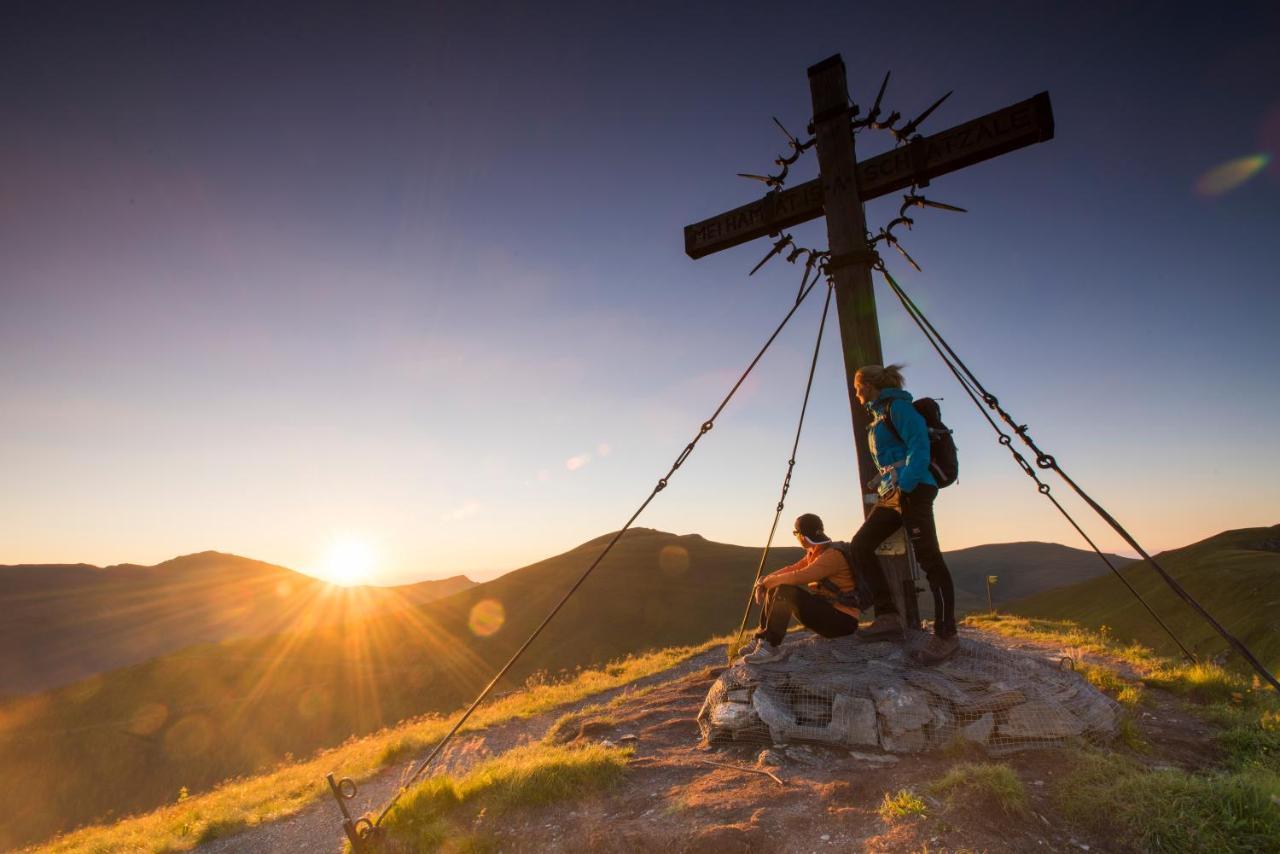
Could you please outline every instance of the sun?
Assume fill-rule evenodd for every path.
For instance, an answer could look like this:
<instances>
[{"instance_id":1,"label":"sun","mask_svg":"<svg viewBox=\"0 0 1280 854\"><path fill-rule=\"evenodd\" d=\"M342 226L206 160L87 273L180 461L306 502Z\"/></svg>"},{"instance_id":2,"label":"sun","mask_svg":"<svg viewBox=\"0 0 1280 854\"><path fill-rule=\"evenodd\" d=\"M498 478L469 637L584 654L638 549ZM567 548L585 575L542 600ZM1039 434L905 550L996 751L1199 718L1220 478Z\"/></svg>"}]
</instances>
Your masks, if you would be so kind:
<instances>
[{"instance_id":1,"label":"sun","mask_svg":"<svg viewBox=\"0 0 1280 854\"><path fill-rule=\"evenodd\" d=\"M335 585L350 586L366 583L375 566L377 557L374 549L367 541L354 537L341 537L332 542L325 557L322 568L323 577Z\"/></svg>"}]
</instances>

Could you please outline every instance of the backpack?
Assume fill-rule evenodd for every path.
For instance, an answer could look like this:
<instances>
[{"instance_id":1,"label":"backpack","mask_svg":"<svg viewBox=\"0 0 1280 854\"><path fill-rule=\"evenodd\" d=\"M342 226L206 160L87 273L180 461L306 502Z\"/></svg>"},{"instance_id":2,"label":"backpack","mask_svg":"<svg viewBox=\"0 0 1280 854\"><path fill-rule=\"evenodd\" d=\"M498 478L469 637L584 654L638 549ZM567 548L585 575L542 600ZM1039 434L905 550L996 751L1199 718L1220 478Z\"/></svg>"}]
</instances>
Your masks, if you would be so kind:
<instances>
[{"instance_id":1,"label":"backpack","mask_svg":"<svg viewBox=\"0 0 1280 854\"><path fill-rule=\"evenodd\" d=\"M939 403L931 398L925 397L913 401L913 406L925 420L930 442L930 457L929 470L940 488L944 488L956 482L958 478L958 451L952 435L953 431L942 422ZM905 441L892 422L891 405L884 408L884 422L900 443Z\"/></svg>"},{"instance_id":2,"label":"backpack","mask_svg":"<svg viewBox=\"0 0 1280 854\"><path fill-rule=\"evenodd\" d=\"M850 543L842 541L831 541L829 546L841 554L848 564L855 586L853 591L843 591L829 578L824 578L819 581L820 585L832 594L838 603L864 610L871 608L875 602L869 585L853 560Z\"/></svg>"}]
</instances>

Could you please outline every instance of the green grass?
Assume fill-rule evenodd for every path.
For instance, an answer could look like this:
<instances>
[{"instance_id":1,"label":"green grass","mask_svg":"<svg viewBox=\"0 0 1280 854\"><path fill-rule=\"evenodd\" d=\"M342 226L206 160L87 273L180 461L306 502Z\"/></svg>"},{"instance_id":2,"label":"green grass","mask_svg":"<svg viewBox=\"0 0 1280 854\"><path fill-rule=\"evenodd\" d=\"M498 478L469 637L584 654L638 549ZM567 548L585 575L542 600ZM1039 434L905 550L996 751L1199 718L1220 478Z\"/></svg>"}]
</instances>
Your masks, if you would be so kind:
<instances>
[{"instance_id":1,"label":"green grass","mask_svg":"<svg viewBox=\"0 0 1280 854\"><path fill-rule=\"evenodd\" d=\"M1117 756L1087 753L1075 759L1073 770L1053 788L1055 803L1070 820L1131 850L1170 852L1251 852L1280 850L1280 808L1272 801L1277 779L1258 772L1219 774L1192 774L1177 770L1148 771L1134 762Z\"/></svg>"},{"instance_id":2,"label":"green grass","mask_svg":"<svg viewBox=\"0 0 1280 854\"><path fill-rule=\"evenodd\" d=\"M940 779L929 785L929 792L945 799L948 810L963 809L981 809L991 805L997 807L1006 815L1021 815L1027 813L1027 798L1024 786L1010 767L1005 764L973 763L963 763L953 767Z\"/></svg>"},{"instance_id":3,"label":"green grass","mask_svg":"<svg viewBox=\"0 0 1280 854\"><path fill-rule=\"evenodd\" d=\"M157 852L191 850L196 844L236 830L291 815L321 797L329 796L324 776L335 769L357 781L370 777L388 764L388 757L400 758L417 752L436 742L450 728L452 720L434 716L414 720L322 752L308 760L284 766L262 775L230 781L204 794L180 796L178 801L140 816L131 817L112 824L88 827L38 845L34 851L51 853L103 851ZM728 640L718 637L696 646L676 647L621 659L598 669L582 671L566 682L545 682L481 706L462 730L471 731L507 721L530 717L665 670Z\"/></svg>"},{"instance_id":4,"label":"green grass","mask_svg":"<svg viewBox=\"0 0 1280 854\"><path fill-rule=\"evenodd\" d=\"M1280 526L1227 531L1194 544L1157 555L1157 561L1229 631L1244 643L1274 673L1280 665L1280 634L1273 627L1276 600L1280 600L1280 554L1269 543L1280 537ZM1139 642L1166 656L1179 656L1179 649L1141 605L1109 571L1103 576L1008 602L1002 608L1022 616L1045 619L1073 619L1096 631L1105 625L1121 641ZM1180 599L1145 561L1126 565L1121 572L1186 645L1203 658L1229 649L1226 643L1204 619ZM1251 672L1243 659L1233 654L1227 662L1228 668L1247 675Z\"/></svg>"},{"instance_id":5,"label":"green grass","mask_svg":"<svg viewBox=\"0 0 1280 854\"><path fill-rule=\"evenodd\" d=\"M925 802L913 792L907 789L901 789L895 793L885 793L877 811L880 818L887 823L893 823L901 819L911 816L925 816L927 809Z\"/></svg>"},{"instance_id":6,"label":"green grass","mask_svg":"<svg viewBox=\"0 0 1280 854\"><path fill-rule=\"evenodd\" d=\"M577 747L536 744L518 748L487 762L461 778L434 777L411 789L388 815L382 826L391 844L417 851L433 850L452 837L463 835L479 816L496 816L520 807L531 807L605 793L620 780L632 751L628 748L606 747L596 744ZM484 847L484 837L477 835L469 842L471 848Z\"/></svg>"}]
</instances>

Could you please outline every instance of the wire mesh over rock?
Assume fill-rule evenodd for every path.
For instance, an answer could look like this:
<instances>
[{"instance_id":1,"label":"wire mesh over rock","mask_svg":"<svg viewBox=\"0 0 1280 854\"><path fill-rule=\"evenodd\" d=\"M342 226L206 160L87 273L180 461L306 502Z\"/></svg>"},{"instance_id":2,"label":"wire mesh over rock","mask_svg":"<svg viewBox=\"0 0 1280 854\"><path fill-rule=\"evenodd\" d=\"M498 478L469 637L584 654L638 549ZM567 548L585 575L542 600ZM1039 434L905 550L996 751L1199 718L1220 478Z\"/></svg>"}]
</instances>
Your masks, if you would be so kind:
<instances>
[{"instance_id":1,"label":"wire mesh over rock","mask_svg":"<svg viewBox=\"0 0 1280 854\"><path fill-rule=\"evenodd\" d=\"M959 742L973 744L996 754L1031 748L1061 746L1082 738L1098 741L1113 738L1119 726L1120 706L1069 668L1069 662L1022 650L1007 649L965 632L955 656L934 666L912 664L908 651L924 646L930 636L916 630L905 642L863 641L856 636L829 640L807 634L789 636L783 647L787 655L778 662L760 665L737 663L723 672L711 689L697 719L706 743L730 741L779 744L814 742L860 750L875 748L897 755L920 752Z\"/></svg>"}]
</instances>

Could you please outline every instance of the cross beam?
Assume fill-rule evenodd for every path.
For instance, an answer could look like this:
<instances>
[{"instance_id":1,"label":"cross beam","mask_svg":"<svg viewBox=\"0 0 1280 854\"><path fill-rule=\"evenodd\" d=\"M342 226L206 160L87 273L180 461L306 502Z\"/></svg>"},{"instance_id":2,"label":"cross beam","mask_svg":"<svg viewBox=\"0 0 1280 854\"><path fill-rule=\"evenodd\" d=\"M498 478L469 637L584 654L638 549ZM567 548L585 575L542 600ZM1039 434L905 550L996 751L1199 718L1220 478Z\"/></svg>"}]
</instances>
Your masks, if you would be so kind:
<instances>
[{"instance_id":1,"label":"cross beam","mask_svg":"<svg viewBox=\"0 0 1280 854\"><path fill-rule=\"evenodd\" d=\"M856 399L852 381L859 366L883 363L863 208L863 201L911 186L925 186L931 179L1053 137L1053 116L1047 92L928 137L915 137L905 145L861 163L856 162L845 66L839 53L808 69L814 120L812 124L820 177L789 190L769 192L764 198L684 228L686 254L696 259L825 215L831 263L828 268L834 287L858 461L861 503L867 514L876 496L865 494L865 486L877 473L867 442L868 412ZM915 589L903 558L892 560L884 568L903 583L894 587L901 614L916 622Z\"/></svg>"},{"instance_id":2,"label":"cross beam","mask_svg":"<svg viewBox=\"0 0 1280 854\"><path fill-rule=\"evenodd\" d=\"M1048 92L1041 92L1033 97L857 164L858 197L864 202L916 184L923 187L929 180L1017 149L1053 138L1054 124ZM684 228L685 253L694 260L816 218L823 214L824 191L822 179L815 179L785 190L767 194L762 198Z\"/></svg>"}]
</instances>

